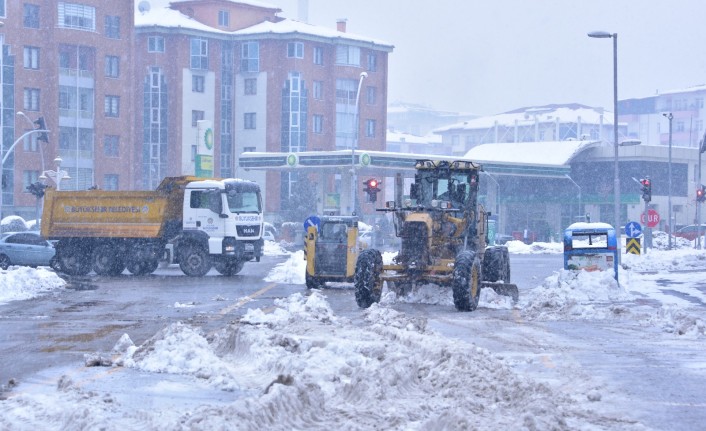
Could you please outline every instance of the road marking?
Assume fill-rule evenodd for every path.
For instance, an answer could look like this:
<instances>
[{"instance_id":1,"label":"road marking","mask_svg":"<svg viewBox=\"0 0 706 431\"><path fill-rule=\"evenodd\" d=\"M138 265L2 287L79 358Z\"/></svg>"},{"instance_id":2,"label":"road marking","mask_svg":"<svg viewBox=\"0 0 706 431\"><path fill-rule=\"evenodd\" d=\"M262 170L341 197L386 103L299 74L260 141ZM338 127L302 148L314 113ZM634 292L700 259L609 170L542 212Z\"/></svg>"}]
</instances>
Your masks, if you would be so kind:
<instances>
[{"instance_id":1,"label":"road marking","mask_svg":"<svg viewBox=\"0 0 706 431\"><path fill-rule=\"evenodd\" d=\"M219 314L222 316L231 312L238 308L239 308L270 290L276 286L277 286L277 283L271 283L252 294L245 297L241 299L237 302L219 311Z\"/></svg>"}]
</instances>

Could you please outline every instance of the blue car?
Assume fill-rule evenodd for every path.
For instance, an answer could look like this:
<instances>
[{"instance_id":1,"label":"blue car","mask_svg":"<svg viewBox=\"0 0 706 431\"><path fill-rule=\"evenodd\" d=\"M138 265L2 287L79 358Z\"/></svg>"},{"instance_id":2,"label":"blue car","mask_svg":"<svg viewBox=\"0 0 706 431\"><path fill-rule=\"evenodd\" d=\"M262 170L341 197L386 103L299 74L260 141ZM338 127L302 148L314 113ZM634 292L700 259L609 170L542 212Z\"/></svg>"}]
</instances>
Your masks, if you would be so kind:
<instances>
[{"instance_id":1,"label":"blue car","mask_svg":"<svg viewBox=\"0 0 706 431\"><path fill-rule=\"evenodd\" d=\"M56 250L53 245L38 234L34 232L5 232L0 237L0 269L6 270L9 266L14 265L37 267L38 266L49 266L56 269Z\"/></svg>"}]
</instances>

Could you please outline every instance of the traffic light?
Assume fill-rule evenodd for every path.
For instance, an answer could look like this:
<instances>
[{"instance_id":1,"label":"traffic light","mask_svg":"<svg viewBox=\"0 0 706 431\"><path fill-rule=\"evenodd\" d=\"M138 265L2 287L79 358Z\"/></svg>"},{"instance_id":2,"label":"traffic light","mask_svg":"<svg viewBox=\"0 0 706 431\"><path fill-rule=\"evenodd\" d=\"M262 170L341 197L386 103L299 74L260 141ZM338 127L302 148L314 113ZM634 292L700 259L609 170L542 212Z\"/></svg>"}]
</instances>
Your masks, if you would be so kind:
<instances>
[{"instance_id":1,"label":"traffic light","mask_svg":"<svg viewBox=\"0 0 706 431\"><path fill-rule=\"evenodd\" d=\"M48 136L45 122L44 117L39 117L38 119L34 121L34 123L37 127L36 126L36 130L40 130L42 131L37 138L37 141L42 141L46 143L48 143Z\"/></svg>"},{"instance_id":2,"label":"traffic light","mask_svg":"<svg viewBox=\"0 0 706 431\"><path fill-rule=\"evenodd\" d=\"M362 183L365 185L364 191L367 193L369 202L377 202L377 193L382 190L378 187L382 182L376 179L372 178Z\"/></svg>"},{"instance_id":3,"label":"traffic light","mask_svg":"<svg viewBox=\"0 0 706 431\"><path fill-rule=\"evenodd\" d=\"M645 202L650 202L651 200L651 181L649 178L645 178L640 180L641 186L642 197Z\"/></svg>"},{"instance_id":4,"label":"traffic light","mask_svg":"<svg viewBox=\"0 0 706 431\"><path fill-rule=\"evenodd\" d=\"M38 198L39 198L43 197L45 193L45 189L49 186L40 182L35 182L26 187L28 191L34 195Z\"/></svg>"},{"instance_id":5,"label":"traffic light","mask_svg":"<svg viewBox=\"0 0 706 431\"><path fill-rule=\"evenodd\" d=\"M702 202L706 201L706 186L702 185L697 186L696 195L696 201L698 202Z\"/></svg>"}]
</instances>

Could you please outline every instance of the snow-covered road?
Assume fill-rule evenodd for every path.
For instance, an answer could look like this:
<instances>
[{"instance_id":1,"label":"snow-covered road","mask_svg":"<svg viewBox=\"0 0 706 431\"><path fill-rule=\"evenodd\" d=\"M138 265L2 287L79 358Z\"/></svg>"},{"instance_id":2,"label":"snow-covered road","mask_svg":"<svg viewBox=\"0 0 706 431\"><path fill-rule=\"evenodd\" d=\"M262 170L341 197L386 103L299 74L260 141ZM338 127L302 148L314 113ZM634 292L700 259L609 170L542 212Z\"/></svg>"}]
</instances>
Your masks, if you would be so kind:
<instances>
[{"instance_id":1,"label":"snow-covered road","mask_svg":"<svg viewBox=\"0 0 706 431\"><path fill-rule=\"evenodd\" d=\"M248 311L243 318L206 335L187 323L170 324L140 346L133 345L128 333L116 342L115 350L86 357L87 368L63 374L49 373L19 384L0 404L0 428L7 429L396 429L535 429L696 429L705 422L706 362L703 284L703 272L669 272L706 268L706 255L701 250L684 249L624 257L621 287L606 273L570 273L561 270L524 292L517 305L484 289L479 309L472 313L454 312L448 292L423 287L403 299L386 292L382 300L353 319L336 314L323 290L277 299L275 309ZM297 254L270 273L267 280L303 284L302 258ZM13 271L7 271L0 280L10 279ZM20 279L32 282L27 272Z\"/></svg>"}]
</instances>

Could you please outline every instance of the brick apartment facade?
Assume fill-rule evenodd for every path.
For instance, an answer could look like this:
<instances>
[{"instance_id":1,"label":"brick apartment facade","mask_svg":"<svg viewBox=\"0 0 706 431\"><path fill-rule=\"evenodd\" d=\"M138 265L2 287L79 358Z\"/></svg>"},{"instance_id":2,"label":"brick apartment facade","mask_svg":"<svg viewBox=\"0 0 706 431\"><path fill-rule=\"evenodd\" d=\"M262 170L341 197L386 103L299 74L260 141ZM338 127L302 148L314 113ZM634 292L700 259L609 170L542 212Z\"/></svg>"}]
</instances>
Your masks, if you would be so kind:
<instances>
[{"instance_id":1,"label":"brick apartment facade","mask_svg":"<svg viewBox=\"0 0 706 431\"><path fill-rule=\"evenodd\" d=\"M210 170L215 177L239 177L259 181L264 191L267 212L277 212L291 196L293 186L302 174L323 186L323 192L346 192L337 173L256 172L237 169L239 155L245 151L292 152L351 148L357 138L358 149L384 150L385 142L388 73L388 54L394 49L390 44L346 33L345 20L325 28L277 17L280 9L257 2L226 0L201 0L170 2L159 0L148 2L86 0L34 0L20 1L0 0L0 33L3 45L3 125L5 152L32 124L16 112L23 111L32 122L42 115L50 131L48 144L36 143L36 135L17 145L4 167L5 182L3 215L17 214L34 219L36 198L25 190L28 184L36 181L44 170L56 169L53 160L58 155L71 178L61 181L61 189L153 189L165 176L188 175ZM203 135L201 127L210 127L213 139L212 153L204 154L199 140ZM359 108L357 137L354 124L356 99ZM358 99L357 86L362 80L362 88Z\"/></svg>"},{"instance_id":2,"label":"brick apartment facade","mask_svg":"<svg viewBox=\"0 0 706 431\"><path fill-rule=\"evenodd\" d=\"M93 186L110 189L128 189L132 182L134 152L131 147L133 120L132 66L133 62L134 9L131 2L109 2L98 0L82 0L80 4L53 0L12 1L0 0L0 10L2 49L2 129L5 155L16 140L35 126L32 122L43 116L50 131L48 144L37 142L37 134L30 135L17 145L4 164L3 215L18 214L34 219L36 198L25 190L28 184L38 181L44 170L56 169L53 159L60 155L63 168L71 177L60 182L63 189L83 189Z\"/></svg>"}]
</instances>

